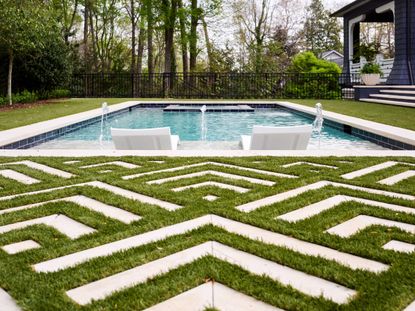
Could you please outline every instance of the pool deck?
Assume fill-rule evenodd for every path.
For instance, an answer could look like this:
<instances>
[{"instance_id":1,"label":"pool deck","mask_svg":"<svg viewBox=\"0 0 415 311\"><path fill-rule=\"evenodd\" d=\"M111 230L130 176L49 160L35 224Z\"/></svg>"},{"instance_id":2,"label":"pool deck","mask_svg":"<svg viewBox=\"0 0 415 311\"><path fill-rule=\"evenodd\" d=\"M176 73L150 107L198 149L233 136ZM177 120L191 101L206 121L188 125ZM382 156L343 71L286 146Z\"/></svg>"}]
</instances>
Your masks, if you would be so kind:
<instances>
[{"instance_id":1,"label":"pool deck","mask_svg":"<svg viewBox=\"0 0 415 311\"><path fill-rule=\"evenodd\" d=\"M415 151L395 151L391 150L383 151L370 150L357 152L352 150L344 150L340 151L332 150L279 151L253 151L231 150L222 151L220 150L190 150L168 151L128 151L106 150L72 150L51 150L47 150L29 149L31 150L0 150L0 156L34 155L38 156L42 155L49 156L66 156L70 154L77 156L82 154L86 155L145 155L204 156L246 156L261 155L286 156L290 155L303 156L321 156L326 155L349 156L365 155L370 156L397 156L401 155L406 156L415 156ZM21 127L0 132L0 146L5 145L80 122L93 118L101 116L102 112L101 107L93 110L37 123ZM400 128L375 122L327 111L325 110L323 114L325 119L345 124L366 131L415 146L415 131ZM312 115L315 115L315 109L301 105L288 102L276 101L255 101L245 102L244 100L244 105L254 104L257 105L278 105ZM147 103L146 101L129 101L118 104L109 106L109 113L110 113ZM196 101L192 102L186 101L185 104L204 105L216 105L220 104L224 105L228 104L235 105L235 101L218 101L210 100L208 101ZM151 104L183 104L183 101L177 100L169 100L165 101L151 101Z\"/></svg>"}]
</instances>

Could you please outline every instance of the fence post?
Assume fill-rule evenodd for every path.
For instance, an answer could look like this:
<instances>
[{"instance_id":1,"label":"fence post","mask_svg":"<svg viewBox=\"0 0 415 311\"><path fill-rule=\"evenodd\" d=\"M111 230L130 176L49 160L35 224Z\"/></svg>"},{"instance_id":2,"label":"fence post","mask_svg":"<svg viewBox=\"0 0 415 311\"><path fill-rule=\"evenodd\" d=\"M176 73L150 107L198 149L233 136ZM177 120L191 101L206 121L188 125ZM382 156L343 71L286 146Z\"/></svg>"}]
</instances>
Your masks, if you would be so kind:
<instances>
[{"instance_id":1,"label":"fence post","mask_svg":"<svg viewBox=\"0 0 415 311\"><path fill-rule=\"evenodd\" d=\"M131 76L131 98L135 98L135 83L134 78L134 74L132 71Z\"/></svg>"},{"instance_id":2,"label":"fence post","mask_svg":"<svg viewBox=\"0 0 415 311\"><path fill-rule=\"evenodd\" d=\"M162 95L164 99L166 96L166 89L165 82L166 84L165 79L165 73L163 73L162 76Z\"/></svg>"}]
</instances>

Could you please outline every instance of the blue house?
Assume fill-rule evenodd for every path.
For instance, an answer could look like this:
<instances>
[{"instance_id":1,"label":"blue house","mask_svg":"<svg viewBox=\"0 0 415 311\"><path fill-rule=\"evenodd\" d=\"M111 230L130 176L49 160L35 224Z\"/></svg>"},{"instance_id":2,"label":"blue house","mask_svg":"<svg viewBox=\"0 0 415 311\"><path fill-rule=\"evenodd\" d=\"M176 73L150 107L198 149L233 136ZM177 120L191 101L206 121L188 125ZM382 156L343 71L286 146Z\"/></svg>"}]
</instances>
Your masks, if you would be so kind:
<instances>
[{"instance_id":1,"label":"blue house","mask_svg":"<svg viewBox=\"0 0 415 311\"><path fill-rule=\"evenodd\" d=\"M385 77L382 85L374 87L356 87L356 99L372 98L375 102L389 101L389 104L399 104L400 101L405 100L415 107L415 0L357 0L333 13L332 16L337 17L342 17L344 21L344 57L343 72L347 78L359 69L361 64L352 62L359 49L360 25L361 22L390 22L395 24L395 55L394 59L384 60L383 66ZM413 101L409 97L414 95ZM400 95L399 90L402 91Z\"/></svg>"},{"instance_id":2,"label":"blue house","mask_svg":"<svg viewBox=\"0 0 415 311\"><path fill-rule=\"evenodd\" d=\"M359 44L360 22L395 22L395 56L392 68L386 83L392 85L414 85L415 63L415 5L414 0L398 0L394 1L386 0L357 0L335 12L332 16L344 18L344 61L343 72L349 74L351 70L350 62L359 49Z\"/></svg>"}]
</instances>

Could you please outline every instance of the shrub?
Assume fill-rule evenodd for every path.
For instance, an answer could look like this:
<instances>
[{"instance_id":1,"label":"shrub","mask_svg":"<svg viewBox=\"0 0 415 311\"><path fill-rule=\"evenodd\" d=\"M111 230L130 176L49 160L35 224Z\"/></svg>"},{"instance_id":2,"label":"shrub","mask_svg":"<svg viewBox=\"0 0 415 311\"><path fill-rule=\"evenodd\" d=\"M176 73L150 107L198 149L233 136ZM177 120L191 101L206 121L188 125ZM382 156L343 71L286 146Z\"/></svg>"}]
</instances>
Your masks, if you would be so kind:
<instances>
[{"instance_id":1,"label":"shrub","mask_svg":"<svg viewBox=\"0 0 415 311\"><path fill-rule=\"evenodd\" d=\"M32 92L25 90L19 93L13 94L12 95L12 100L13 104L18 103L29 103L36 102L38 99L38 95L34 92ZM0 97L0 106L9 104L9 100L8 97Z\"/></svg>"},{"instance_id":2,"label":"shrub","mask_svg":"<svg viewBox=\"0 0 415 311\"><path fill-rule=\"evenodd\" d=\"M70 97L71 92L69 90L65 89L54 89L56 90L49 91L45 91L40 93L39 96L40 99L52 99L65 98Z\"/></svg>"},{"instance_id":3,"label":"shrub","mask_svg":"<svg viewBox=\"0 0 415 311\"><path fill-rule=\"evenodd\" d=\"M36 93L34 92L30 92L26 90L22 91L22 92L12 95L12 99L13 103L30 103L34 102L38 100L38 97Z\"/></svg>"},{"instance_id":4,"label":"shrub","mask_svg":"<svg viewBox=\"0 0 415 311\"><path fill-rule=\"evenodd\" d=\"M366 63L363 67L360 72L362 74L382 74L382 71L379 65L374 63Z\"/></svg>"},{"instance_id":5,"label":"shrub","mask_svg":"<svg viewBox=\"0 0 415 311\"><path fill-rule=\"evenodd\" d=\"M341 88L339 83L339 79L341 71L340 67L335 63L320 59L319 59L311 52L304 52L296 55L293 59L290 69L291 72L296 74L287 83L284 90L285 97L304 98L333 99L341 97Z\"/></svg>"},{"instance_id":6,"label":"shrub","mask_svg":"<svg viewBox=\"0 0 415 311\"><path fill-rule=\"evenodd\" d=\"M339 66L335 63L320 59L319 59L311 52L304 52L296 55L293 59L292 64L289 68L291 72L300 73L327 73L340 74L341 70Z\"/></svg>"}]
</instances>

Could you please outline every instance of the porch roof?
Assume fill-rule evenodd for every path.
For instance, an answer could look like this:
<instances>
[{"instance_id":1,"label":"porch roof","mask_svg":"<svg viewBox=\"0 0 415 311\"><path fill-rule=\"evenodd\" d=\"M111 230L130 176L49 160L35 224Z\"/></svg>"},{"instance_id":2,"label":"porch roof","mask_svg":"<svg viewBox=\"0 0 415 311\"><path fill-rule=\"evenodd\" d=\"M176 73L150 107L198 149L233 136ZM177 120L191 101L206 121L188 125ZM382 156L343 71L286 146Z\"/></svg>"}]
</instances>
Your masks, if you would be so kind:
<instances>
[{"instance_id":1,"label":"porch roof","mask_svg":"<svg viewBox=\"0 0 415 311\"><path fill-rule=\"evenodd\" d=\"M335 12L330 15L333 17L343 17L347 14L353 11L357 10L362 6L367 4L371 2L377 2L377 0L357 0L347 5Z\"/></svg>"}]
</instances>

